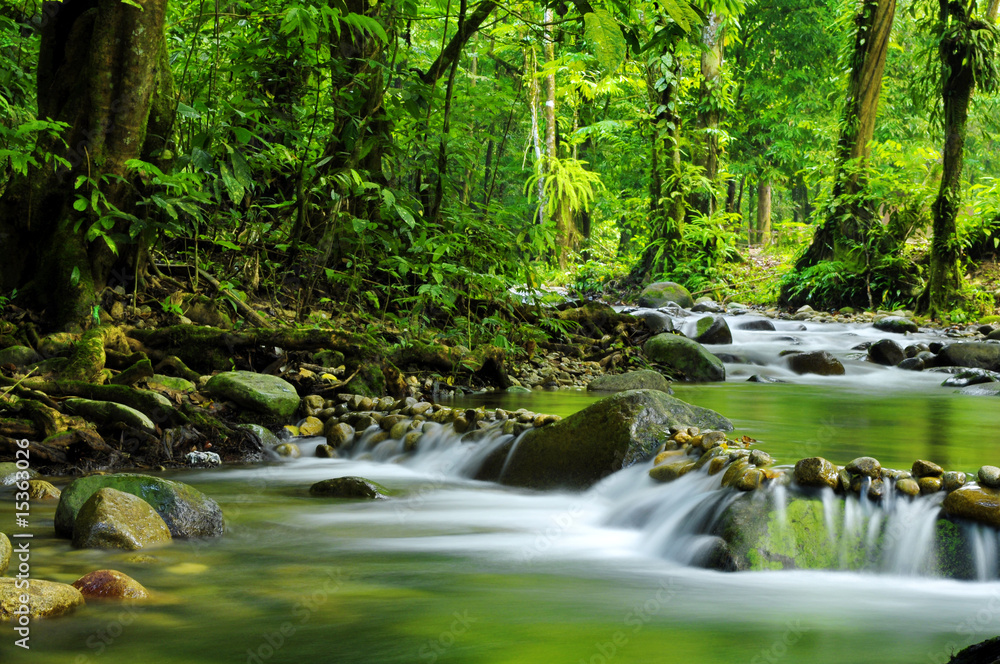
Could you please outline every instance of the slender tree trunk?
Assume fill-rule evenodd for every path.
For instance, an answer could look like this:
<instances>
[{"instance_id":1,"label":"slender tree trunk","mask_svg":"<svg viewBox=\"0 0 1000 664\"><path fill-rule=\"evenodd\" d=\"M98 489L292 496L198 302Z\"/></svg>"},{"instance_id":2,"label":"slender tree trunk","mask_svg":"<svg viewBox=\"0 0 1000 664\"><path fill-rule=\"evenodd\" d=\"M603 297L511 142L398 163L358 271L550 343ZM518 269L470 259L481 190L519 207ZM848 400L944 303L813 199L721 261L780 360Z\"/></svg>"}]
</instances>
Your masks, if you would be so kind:
<instances>
[{"instance_id":1,"label":"slender tree trunk","mask_svg":"<svg viewBox=\"0 0 1000 664\"><path fill-rule=\"evenodd\" d=\"M761 174L757 187L757 200L756 231L757 243L762 246L770 245L771 237L772 188L770 177Z\"/></svg>"},{"instance_id":2,"label":"slender tree trunk","mask_svg":"<svg viewBox=\"0 0 1000 664\"><path fill-rule=\"evenodd\" d=\"M723 56L723 18L718 12L712 11L708 15L702 30L702 52L700 65L702 78L700 94L700 106L698 123L701 133L700 148L695 160L695 164L703 167L705 177L714 185L718 175L720 147L718 137L718 131L721 115L718 101L719 89L721 82L721 67ZM717 205L713 191L700 191L692 195L692 206L706 216L714 213Z\"/></svg>"},{"instance_id":3,"label":"slender tree trunk","mask_svg":"<svg viewBox=\"0 0 1000 664\"><path fill-rule=\"evenodd\" d=\"M863 248L867 232L876 220L864 196L863 168L869 153L868 144L873 137L884 68L897 0L863 0L861 10L855 19L857 27L851 61L851 72L843 114L841 133L838 141L832 197L833 205L822 226L817 229L810 247L796 265L798 271L824 260L841 260L860 269L867 265L868 257Z\"/></svg>"},{"instance_id":4,"label":"slender tree trunk","mask_svg":"<svg viewBox=\"0 0 1000 664\"><path fill-rule=\"evenodd\" d=\"M933 217L933 234L928 285L920 307L936 318L957 305L962 281L962 274L959 268L960 245L957 236L957 218L962 199L961 180L969 105L975 84L975 79L971 61L975 54L969 33L975 28L962 3L939 0L941 21L963 28L942 39L939 45L939 55L943 71L942 88L945 142L942 155L943 169L939 193L932 207Z\"/></svg>"},{"instance_id":5,"label":"slender tree trunk","mask_svg":"<svg viewBox=\"0 0 1000 664\"><path fill-rule=\"evenodd\" d=\"M157 162L156 153L166 145L176 103L163 29L167 0L148 0L141 10L116 0L70 1L56 6L42 29L37 79L38 116L68 123L61 140L42 139L41 150L68 159L71 168L32 168L26 177L16 180L0 202L0 227L4 258L0 263L0 292L18 288L61 327L73 327L89 319L99 291L109 284L124 285L137 273L142 274L149 236L143 234L126 245L131 223L120 219L107 232L118 236L117 252L101 238L88 242L84 233L98 219L92 210L81 214L72 207L76 197L98 186L109 202L125 213L133 212L137 182L130 174L125 162L137 158ZM89 177L96 185L74 186L79 175Z\"/></svg>"},{"instance_id":6,"label":"slender tree trunk","mask_svg":"<svg viewBox=\"0 0 1000 664\"><path fill-rule=\"evenodd\" d=\"M440 222L442 217L442 203L444 196L444 187L447 176L447 144L449 139L453 96L455 80L458 68L459 58L455 57L451 62L447 81L439 149L435 195L433 207L429 216L435 221ZM467 0L461 0L457 22L457 31L460 35L464 29L467 7Z\"/></svg>"}]
</instances>

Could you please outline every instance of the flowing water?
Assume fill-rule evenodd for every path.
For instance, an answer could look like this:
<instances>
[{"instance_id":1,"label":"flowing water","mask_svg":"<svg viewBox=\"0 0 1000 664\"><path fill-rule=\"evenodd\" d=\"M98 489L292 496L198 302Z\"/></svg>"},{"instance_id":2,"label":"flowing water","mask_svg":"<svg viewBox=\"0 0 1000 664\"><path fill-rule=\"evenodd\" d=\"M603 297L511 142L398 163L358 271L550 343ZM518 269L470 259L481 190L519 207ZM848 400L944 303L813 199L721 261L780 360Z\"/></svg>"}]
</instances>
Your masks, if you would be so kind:
<instances>
[{"instance_id":1,"label":"flowing water","mask_svg":"<svg viewBox=\"0 0 1000 664\"><path fill-rule=\"evenodd\" d=\"M467 446L442 433L411 459L401 460L394 445L383 443L365 459L317 459L308 455L318 440L303 443L303 458L275 465L170 474L214 496L227 515L227 536L207 542L176 542L140 561L127 554L74 549L51 535L54 506L32 505L32 576L70 582L92 569L115 568L132 575L155 593L155 600L143 604L91 603L72 617L33 623L30 653L14 647L12 634L0 635L0 662L558 662L595 664L615 662L945 662L952 651L1000 633L1000 589L996 532L980 528L973 533L979 581L953 581L925 575L922 560L936 508L933 496L881 508L852 498L842 509L827 495L830 533L848 532L863 538L882 525L895 534L880 559L864 572L822 571L722 573L690 565L711 543L704 530L733 496L713 478L696 472L667 485L653 483L642 468L625 469L583 493L524 491L466 479L491 441ZM929 458L951 469L973 471L982 463L1000 460L995 397L972 397L938 386L944 376L879 368L851 358L853 345L884 336L869 328L813 327L768 333L737 331L734 345L712 350L743 353L743 363L726 365L731 380L714 386L675 385L676 396L725 414L781 463L818 453L840 464L863 453L877 456L887 466L907 469L915 458ZM316 481L349 474L381 482L395 493L390 501L359 503L309 497L307 488ZM846 377L796 377L783 370L776 353L789 347L828 349L846 361ZM568 415L596 399L592 394L565 391L502 396L502 406ZM787 384L746 383L753 372L790 380ZM0 501L0 523L14 522L10 500ZM782 507L788 491L780 488L761 497ZM495 404L497 397L467 397L461 404Z\"/></svg>"}]
</instances>

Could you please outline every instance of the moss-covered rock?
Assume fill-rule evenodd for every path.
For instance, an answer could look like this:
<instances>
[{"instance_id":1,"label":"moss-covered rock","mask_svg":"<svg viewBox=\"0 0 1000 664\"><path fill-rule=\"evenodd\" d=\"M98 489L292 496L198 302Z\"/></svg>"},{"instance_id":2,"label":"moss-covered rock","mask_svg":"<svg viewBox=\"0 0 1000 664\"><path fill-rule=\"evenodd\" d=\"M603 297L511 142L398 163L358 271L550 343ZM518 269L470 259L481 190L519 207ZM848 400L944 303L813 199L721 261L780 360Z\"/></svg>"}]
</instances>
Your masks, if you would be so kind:
<instances>
[{"instance_id":1,"label":"moss-covered rock","mask_svg":"<svg viewBox=\"0 0 1000 664\"><path fill-rule=\"evenodd\" d=\"M15 345L0 350L0 365L7 364L12 364L18 367L24 367L44 359L38 353L31 348L26 346Z\"/></svg>"},{"instance_id":2,"label":"moss-covered rock","mask_svg":"<svg viewBox=\"0 0 1000 664\"><path fill-rule=\"evenodd\" d=\"M191 392L195 390L196 386L192 381L182 378L160 374L155 374L146 381L147 386L153 389L170 390L181 392Z\"/></svg>"},{"instance_id":3,"label":"moss-covered rock","mask_svg":"<svg viewBox=\"0 0 1000 664\"><path fill-rule=\"evenodd\" d=\"M723 381L726 374L723 362L697 342L679 335L664 333L655 336L646 341L643 347L644 354L650 361L665 366L671 374L689 381L696 382Z\"/></svg>"},{"instance_id":4,"label":"moss-covered rock","mask_svg":"<svg viewBox=\"0 0 1000 664\"><path fill-rule=\"evenodd\" d=\"M60 490L48 481L34 479L28 482L28 494L30 499L43 501L48 500L58 500L61 494Z\"/></svg>"},{"instance_id":5,"label":"moss-covered rock","mask_svg":"<svg viewBox=\"0 0 1000 664\"><path fill-rule=\"evenodd\" d=\"M71 398L65 400L63 404L68 411L101 425L111 425L117 423L121 423L133 428L156 434L156 426L148 416L141 412L128 406L108 401L97 401L80 398Z\"/></svg>"},{"instance_id":6,"label":"moss-covered rock","mask_svg":"<svg viewBox=\"0 0 1000 664\"><path fill-rule=\"evenodd\" d=\"M386 499L388 491L382 486L369 480L358 477L340 477L317 482L311 486L309 491L311 495L317 496L348 499L360 499L377 500Z\"/></svg>"},{"instance_id":7,"label":"moss-covered rock","mask_svg":"<svg viewBox=\"0 0 1000 664\"><path fill-rule=\"evenodd\" d=\"M641 292L637 301L638 306L656 308L664 306L668 303L674 303L684 308L689 309L694 306L694 301L689 291L681 285L673 282L666 281L664 282L657 282L649 285Z\"/></svg>"},{"instance_id":8,"label":"moss-covered rock","mask_svg":"<svg viewBox=\"0 0 1000 664\"><path fill-rule=\"evenodd\" d=\"M919 328L915 322L903 316L887 316L874 321L874 327L879 330L886 332L904 334L917 332Z\"/></svg>"},{"instance_id":9,"label":"moss-covered rock","mask_svg":"<svg viewBox=\"0 0 1000 664\"><path fill-rule=\"evenodd\" d=\"M650 389L672 394L669 380L657 371L643 369L620 374L609 374L598 377L589 383L587 387L588 391L619 392L640 389Z\"/></svg>"},{"instance_id":10,"label":"moss-covered rock","mask_svg":"<svg viewBox=\"0 0 1000 664\"><path fill-rule=\"evenodd\" d=\"M117 474L113 475L97 475L77 479L64 489L57 507L54 521L57 535L71 537L79 510L88 499L100 489L107 487L135 495L149 503L163 519L174 538L208 537L222 535L224 528L223 513L216 502L195 488L179 482L151 476L136 474Z\"/></svg>"},{"instance_id":11,"label":"moss-covered rock","mask_svg":"<svg viewBox=\"0 0 1000 664\"><path fill-rule=\"evenodd\" d=\"M17 588L17 578L0 578L0 622L8 622L15 619L23 606L20 600L22 595L28 596L27 611L30 618L51 618L60 616L70 612L85 602L79 590L70 585L32 578L27 588Z\"/></svg>"},{"instance_id":12,"label":"moss-covered rock","mask_svg":"<svg viewBox=\"0 0 1000 664\"><path fill-rule=\"evenodd\" d=\"M5 571L8 569L12 553L12 545L6 534L0 532L0 576L7 572Z\"/></svg>"},{"instance_id":13,"label":"moss-covered rock","mask_svg":"<svg viewBox=\"0 0 1000 664\"><path fill-rule=\"evenodd\" d=\"M945 514L954 518L966 519L988 525L1000 529L1000 489L994 489L973 485L964 485L949 493L942 506Z\"/></svg>"},{"instance_id":14,"label":"moss-covered rock","mask_svg":"<svg viewBox=\"0 0 1000 664\"><path fill-rule=\"evenodd\" d=\"M696 341L702 344L732 344L733 340L732 333L725 318L721 316L707 316L697 320L695 324L695 329L692 338Z\"/></svg>"},{"instance_id":15,"label":"moss-covered rock","mask_svg":"<svg viewBox=\"0 0 1000 664\"><path fill-rule=\"evenodd\" d=\"M278 377L246 371L232 371L218 374L212 377L206 385L206 391L215 398L229 400L262 416L269 422L287 421L294 416L299 406L300 399L293 385Z\"/></svg>"},{"instance_id":16,"label":"moss-covered rock","mask_svg":"<svg viewBox=\"0 0 1000 664\"><path fill-rule=\"evenodd\" d=\"M732 430L732 423L714 411L690 405L662 392L651 390L634 390L619 393L598 402L556 423L527 431L515 445L510 442L496 450L485 462L477 477L510 485L537 488L585 488L617 470L653 456L658 447L669 439L669 427L693 426L705 429Z\"/></svg>"},{"instance_id":17,"label":"moss-covered rock","mask_svg":"<svg viewBox=\"0 0 1000 664\"><path fill-rule=\"evenodd\" d=\"M75 581L72 586L78 589L85 598L114 599L144 599L149 597L149 592L139 582L125 574L116 570L105 570L91 572Z\"/></svg>"},{"instance_id":18,"label":"moss-covered rock","mask_svg":"<svg viewBox=\"0 0 1000 664\"><path fill-rule=\"evenodd\" d=\"M168 543L172 539L166 523L146 501L132 494L105 487L94 493L79 510L73 529L73 546L79 548L118 549L135 550L154 545Z\"/></svg>"},{"instance_id":19,"label":"moss-covered rock","mask_svg":"<svg viewBox=\"0 0 1000 664\"><path fill-rule=\"evenodd\" d=\"M967 342L949 344L942 349L935 361L936 366L956 366L983 369L994 371L1000 371L1000 344L984 342Z\"/></svg>"}]
</instances>

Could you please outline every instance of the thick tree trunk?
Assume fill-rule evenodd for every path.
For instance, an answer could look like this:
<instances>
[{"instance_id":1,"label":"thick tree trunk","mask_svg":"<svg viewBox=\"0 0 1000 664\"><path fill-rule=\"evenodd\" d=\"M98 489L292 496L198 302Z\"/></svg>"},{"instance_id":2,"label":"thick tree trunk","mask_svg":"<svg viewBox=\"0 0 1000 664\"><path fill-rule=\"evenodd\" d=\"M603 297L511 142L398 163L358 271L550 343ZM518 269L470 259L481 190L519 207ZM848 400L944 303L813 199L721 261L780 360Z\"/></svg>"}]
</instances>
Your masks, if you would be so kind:
<instances>
[{"instance_id":1,"label":"thick tree trunk","mask_svg":"<svg viewBox=\"0 0 1000 664\"><path fill-rule=\"evenodd\" d=\"M863 0L861 10L854 20L857 26L851 63L851 72L843 115L841 134L838 142L832 198L833 206L822 226L817 229L810 247L796 265L798 271L824 260L839 260L861 267L867 264L867 257L862 250L868 229L876 221L863 196L864 187L863 168L869 153L868 144L873 136L888 46L897 0Z\"/></svg>"},{"instance_id":2,"label":"thick tree trunk","mask_svg":"<svg viewBox=\"0 0 1000 664\"><path fill-rule=\"evenodd\" d=\"M723 57L723 18L718 12L712 11L708 15L702 30L702 52L700 65L702 78L700 94L698 123L701 134L699 149L696 155L695 164L703 167L705 177L714 185L718 175L720 147L718 137L718 131L721 115L718 99L719 89L721 82L721 65ZM713 214L716 209L716 201L713 192L699 191L692 195L692 207L707 216Z\"/></svg>"},{"instance_id":3,"label":"thick tree trunk","mask_svg":"<svg viewBox=\"0 0 1000 664\"><path fill-rule=\"evenodd\" d=\"M148 0L141 10L116 0L69 0L64 3L45 3L45 13L52 19L43 24L37 77L39 117L64 122L68 125L60 140L47 140L40 149L68 160L69 168L33 168L9 189L0 205L0 236L4 236L4 260L0 266L0 292L18 287L60 327L72 327L89 320L99 291L109 284L124 285L142 271L148 237L142 235L129 243L129 221L118 219L107 232L117 246L117 250L100 237L88 242L86 232L97 219L95 212L80 213L72 207L77 196L98 187L110 204L128 214L134 201L136 183L128 181L127 160L139 158L152 161L168 139L175 103L164 33L164 16L168 0ZM80 176L89 177L93 183L74 188Z\"/></svg>"}]
</instances>

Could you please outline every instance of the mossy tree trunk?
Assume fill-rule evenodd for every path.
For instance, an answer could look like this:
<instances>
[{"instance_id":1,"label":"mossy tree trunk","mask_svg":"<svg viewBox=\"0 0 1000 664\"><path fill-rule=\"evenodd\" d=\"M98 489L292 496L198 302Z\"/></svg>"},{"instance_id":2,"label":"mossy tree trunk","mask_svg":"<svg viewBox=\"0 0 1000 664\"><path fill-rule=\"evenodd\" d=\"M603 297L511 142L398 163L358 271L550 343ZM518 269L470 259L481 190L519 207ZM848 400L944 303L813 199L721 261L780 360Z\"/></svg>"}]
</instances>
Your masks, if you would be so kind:
<instances>
[{"instance_id":1,"label":"mossy tree trunk","mask_svg":"<svg viewBox=\"0 0 1000 664\"><path fill-rule=\"evenodd\" d=\"M766 174L761 174L757 187L756 242L762 246L770 245L771 239L772 188L770 176Z\"/></svg>"},{"instance_id":2,"label":"mossy tree trunk","mask_svg":"<svg viewBox=\"0 0 1000 664\"><path fill-rule=\"evenodd\" d=\"M51 19L43 24L37 78L38 116L68 124L60 139L48 139L40 148L65 160L67 166L34 168L12 185L0 203L0 233L3 237L5 259L0 266L0 291L20 289L34 306L46 309L51 319L62 328L88 320L99 291L112 282L123 284L142 267L146 249L141 236L130 242L130 221L121 219L105 232L116 240L117 252L101 238L89 242L85 232L96 219L73 209L77 193L88 193L88 184L76 190L75 183L81 175L98 182L109 203L127 213L137 193L125 163L131 159L153 160L166 142L175 107L164 33L164 16L168 0L146 0L141 10L116 0L68 0L63 3L46 3L46 14Z\"/></svg>"},{"instance_id":3,"label":"mossy tree trunk","mask_svg":"<svg viewBox=\"0 0 1000 664\"><path fill-rule=\"evenodd\" d=\"M700 92L698 122L701 137L694 163L704 169L704 176L714 187L718 176L720 151L719 136L719 127L721 116L720 100L722 80L721 69L723 58L724 32L723 17L719 12L711 11L706 18L706 22L702 29L702 51L700 64L702 79ZM693 194L691 203L693 208L707 217L716 211L716 200L713 191L700 190Z\"/></svg>"},{"instance_id":4,"label":"mossy tree trunk","mask_svg":"<svg viewBox=\"0 0 1000 664\"><path fill-rule=\"evenodd\" d=\"M865 197L864 166L869 154L868 144L873 137L885 63L897 0L863 0L855 21L857 27L850 65L851 71L837 148L832 200L833 204L822 226L817 229L809 248L796 264L796 270L802 270L824 260L841 260L860 268L867 266L868 256L863 250L868 232L876 221Z\"/></svg>"},{"instance_id":5,"label":"mossy tree trunk","mask_svg":"<svg viewBox=\"0 0 1000 664\"><path fill-rule=\"evenodd\" d=\"M972 19L964 3L945 0L939 0L939 26L943 35L938 46L942 72L941 86L943 105L944 148L942 154L942 174L939 192L933 206L933 236L928 284L919 301L919 308L935 318L958 305L963 278L959 265L960 245L957 236L957 218L962 199L961 180L969 105L977 82L988 91L997 87L997 67L976 63L987 62L997 54L982 51L984 45L995 46L995 29L990 24ZM990 40L977 39L977 31L994 38Z\"/></svg>"}]
</instances>

